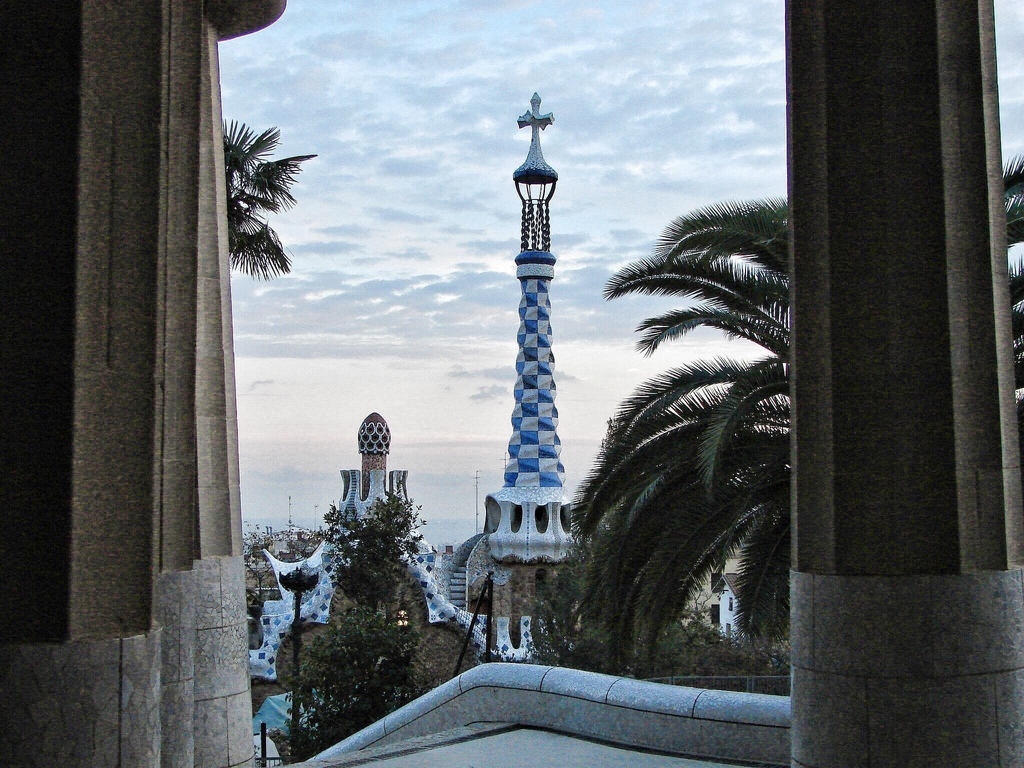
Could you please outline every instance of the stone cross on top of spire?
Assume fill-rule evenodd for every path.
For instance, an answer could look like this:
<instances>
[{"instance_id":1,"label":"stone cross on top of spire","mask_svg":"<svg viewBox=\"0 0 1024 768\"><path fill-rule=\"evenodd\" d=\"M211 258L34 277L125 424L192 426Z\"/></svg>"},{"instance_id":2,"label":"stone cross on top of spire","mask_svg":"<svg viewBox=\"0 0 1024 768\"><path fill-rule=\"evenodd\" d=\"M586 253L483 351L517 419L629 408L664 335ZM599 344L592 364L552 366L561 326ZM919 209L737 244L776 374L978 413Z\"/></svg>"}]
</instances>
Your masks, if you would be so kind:
<instances>
[{"instance_id":1,"label":"stone cross on top of spire","mask_svg":"<svg viewBox=\"0 0 1024 768\"><path fill-rule=\"evenodd\" d=\"M542 129L553 123L553 113L548 113L543 115L539 113L539 109L541 102L539 94L535 92L531 100L531 110L525 113L519 118L518 122L520 129L532 124L534 131L534 137L538 128Z\"/></svg>"},{"instance_id":2,"label":"stone cross on top of spire","mask_svg":"<svg viewBox=\"0 0 1024 768\"><path fill-rule=\"evenodd\" d=\"M531 110L524 113L517 121L520 129L531 125L532 131L531 145L526 160L513 174L513 179L519 182L544 184L557 180L558 174L544 159L540 144L540 131L553 123L554 119L552 113L540 114L539 109L542 100L536 92L531 99Z\"/></svg>"}]
</instances>

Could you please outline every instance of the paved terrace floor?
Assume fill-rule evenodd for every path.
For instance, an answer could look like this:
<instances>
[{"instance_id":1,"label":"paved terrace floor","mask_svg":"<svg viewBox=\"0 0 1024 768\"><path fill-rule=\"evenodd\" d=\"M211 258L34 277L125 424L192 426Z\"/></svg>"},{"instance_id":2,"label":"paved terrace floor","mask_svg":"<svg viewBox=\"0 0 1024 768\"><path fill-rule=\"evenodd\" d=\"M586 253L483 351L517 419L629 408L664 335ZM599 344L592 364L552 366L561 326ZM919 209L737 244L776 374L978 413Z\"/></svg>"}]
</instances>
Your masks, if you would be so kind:
<instances>
[{"instance_id":1,"label":"paved terrace floor","mask_svg":"<svg viewBox=\"0 0 1024 768\"><path fill-rule=\"evenodd\" d=\"M303 763L308 768L352 768L365 765L380 768L490 768L572 768L577 766L591 768L733 768L751 763L725 763L638 750L552 732L506 724L488 724L465 727L385 747L364 750L325 760Z\"/></svg>"}]
</instances>

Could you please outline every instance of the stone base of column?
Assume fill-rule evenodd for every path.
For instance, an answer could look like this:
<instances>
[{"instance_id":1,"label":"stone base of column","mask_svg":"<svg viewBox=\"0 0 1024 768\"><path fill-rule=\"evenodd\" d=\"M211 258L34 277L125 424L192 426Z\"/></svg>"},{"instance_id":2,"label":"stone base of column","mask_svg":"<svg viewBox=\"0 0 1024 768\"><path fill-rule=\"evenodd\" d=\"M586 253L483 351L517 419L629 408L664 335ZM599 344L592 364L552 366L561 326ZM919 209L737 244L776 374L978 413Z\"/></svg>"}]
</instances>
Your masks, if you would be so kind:
<instances>
[{"instance_id":1,"label":"stone base of column","mask_svg":"<svg viewBox=\"0 0 1024 768\"><path fill-rule=\"evenodd\" d=\"M57 644L6 645L0 656L0 764L8 768L101 768L121 766L159 766L160 757L160 692L161 632L157 630L139 636Z\"/></svg>"},{"instance_id":2,"label":"stone base of column","mask_svg":"<svg viewBox=\"0 0 1024 768\"><path fill-rule=\"evenodd\" d=\"M195 768L232 768L239 765L251 765L254 753L251 722L252 718L248 664L248 637L245 601L244 566L242 557L222 556L195 561L196 589L195 709L194 714Z\"/></svg>"},{"instance_id":3,"label":"stone base of column","mask_svg":"<svg viewBox=\"0 0 1024 768\"><path fill-rule=\"evenodd\" d=\"M194 664L196 633L196 580L194 570L163 573L158 577L155 592L154 616L156 623L162 627L161 710L162 747L161 768L194 768L194 743L193 732L194 710Z\"/></svg>"},{"instance_id":4,"label":"stone base of column","mask_svg":"<svg viewBox=\"0 0 1024 768\"><path fill-rule=\"evenodd\" d=\"M862 577L819 575L796 572L792 573L792 764L801 768L912 768L919 766L978 768L1024 766L1024 585L1020 569L953 575L923 575L892 577Z\"/></svg>"}]
</instances>

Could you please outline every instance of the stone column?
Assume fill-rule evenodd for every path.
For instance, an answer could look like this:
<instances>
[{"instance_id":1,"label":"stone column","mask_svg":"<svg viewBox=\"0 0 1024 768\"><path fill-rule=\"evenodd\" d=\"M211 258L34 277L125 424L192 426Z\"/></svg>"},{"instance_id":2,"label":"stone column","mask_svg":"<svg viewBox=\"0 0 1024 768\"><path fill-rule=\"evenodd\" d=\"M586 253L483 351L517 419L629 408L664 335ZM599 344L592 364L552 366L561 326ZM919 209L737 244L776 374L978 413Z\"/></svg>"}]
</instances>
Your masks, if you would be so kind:
<instances>
[{"instance_id":1,"label":"stone column","mask_svg":"<svg viewBox=\"0 0 1024 768\"><path fill-rule=\"evenodd\" d=\"M7 768L119 768L123 766L160 766L160 712L160 629L138 636L52 644L20 644L1 646L0 661L0 714L4 724L0 732L0 764Z\"/></svg>"},{"instance_id":2,"label":"stone column","mask_svg":"<svg viewBox=\"0 0 1024 768\"><path fill-rule=\"evenodd\" d=\"M161 626L161 654L162 660L160 678L161 768L190 768L194 765L195 743L193 732L194 714L194 679L196 635L196 572L190 569L185 571L172 570L161 573L157 578L154 618Z\"/></svg>"},{"instance_id":3,"label":"stone column","mask_svg":"<svg viewBox=\"0 0 1024 768\"><path fill-rule=\"evenodd\" d=\"M208 22L204 22L203 45L202 110L200 128L199 206L198 339L196 376L197 398L198 503L197 618L195 669L195 765L199 768L221 768L252 763L253 752L244 571L241 553L241 523L238 490L237 438L230 291L230 269L226 228L226 198L221 109L219 87L218 30Z\"/></svg>"},{"instance_id":4,"label":"stone column","mask_svg":"<svg viewBox=\"0 0 1024 768\"><path fill-rule=\"evenodd\" d=\"M163 4L165 34L162 143L165 149L161 227L162 262L161 269L157 394L158 414L156 434L158 504L155 511L160 572L155 583L154 621L162 628L161 707L161 768L192 768L194 764L194 678L196 634L196 575L193 569L196 496L196 436L195 401L197 268L200 84L203 42L203 3L199 0L185 0Z\"/></svg>"},{"instance_id":5,"label":"stone column","mask_svg":"<svg viewBox=\"0 0 1024 768\"><path fill-rule=\"evenodd\" d=\"M7 201L0 218L4 329L0 337L0 424L5 438L0 498L6 533L0 543L6 618L0 666L0 760L3 766L159 765L161 631L152 628L155 563L156 443L161 247L163 13L158 1L114 5L95 2L65 2L58 6L21 4L5 9L0 34L0 93L5 125L0 190Z\"/></svg>"},{"instance_id":6,"label":"stone column","mask_svg":"<svg viewBox=\"0 0 1024 768\"><path fill-rule=\"evenodd\" d=\"M252 717L248 663L248 641L244 594L244 571L240 557L208 557L196 562L197 580L195 669L194 690L194 735L196 768L228 768L239 765L251 765L254 753L251 726Z\"/></svg>"},{"instance_id":7,"label":"stone column","mask_svg":"<svg viewBox=\"0 0 1024 768\"><path fill-rule=\"evenodd\" d=\"M227 389L225 349L231 337L230 315L225 319L225 309L230 307L229 265L224 221L220 214L225 204L219 199L225 192L222 121L219 88L219 69L216 30L206 22L203 33L203 66L200 148L200 176L198 262L198 332L196 382L197 392L198 490L198 551L201 557L233 555L232 500L230 477L228 401L234 402L235 392Z\"/></svg>"},{"instance_id":8,"label":"stone column","mask_svg":"<svg viewBox=\"0 0 1024 768\"><path fill-rule=\"evenodd\" d=\"M0 423L4 443L0 503L5 526L0 542L0 587L6 619L0 654L0 766L174 766L247 764L252 756L237 486L237 456L226 266L219 243L224 210L215 30L202 19L204 7L222 34L244 35L275 21L285 0L148 0L129 3L66 0L58 3L17 3L5 8L0 26L0 104L4 105L0 171L0 305L5 309L0 344ZM205 329L219 372L219 397L204 393L196 420L197 256L201 204L206 232L213 231L213 317ZM197 424L221 429L219 464L207 463L207 487L220 489L221 513L207 529L208 556L193 570L196 548ZM206 155L204 198L200 194L200 133ZM196 655L204 661L193 682ZM192 728L203 732L194 749Z\"/></svg>"},{"instance_id":9,"label":"stone column","mask_svg":"<svg viewBox=\"0 0 1024 768\"><path fill-rule=\"evenodd\" d=\"M284 12L285 0L207 0L202 35L199 159L196 398L197 489L196 530L196 627L194 701L195 767L223 768L252 764L251 710L239 480L237 424L228 242L226 226L226 191L219 78L218 41L254 32L274 22Z\"/></svg>"},{"instance_id":10,"label":"stone column","mask_svg":"<svg viewBox=\"0 0 1024 768\"><path fill-rule=\"evenodd\" d=\"M1012 379L991 1L883 2L876 0L791 0L787 10L794 376L793 766L815 767L1011 766L1024 764L1024 603L1019 462Z\"/></svg>"}]
</instances>

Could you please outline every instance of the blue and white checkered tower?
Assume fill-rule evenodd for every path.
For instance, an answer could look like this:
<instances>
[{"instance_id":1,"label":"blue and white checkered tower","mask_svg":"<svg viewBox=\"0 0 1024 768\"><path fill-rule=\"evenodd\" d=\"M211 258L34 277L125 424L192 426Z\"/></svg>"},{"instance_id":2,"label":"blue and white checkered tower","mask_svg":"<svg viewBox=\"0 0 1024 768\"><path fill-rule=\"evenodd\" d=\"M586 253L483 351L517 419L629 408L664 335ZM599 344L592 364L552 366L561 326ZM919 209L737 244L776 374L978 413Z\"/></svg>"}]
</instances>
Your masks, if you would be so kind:
<instances>
[{"instance_id":1,"label":"blue and white checkered tower","mask_svg":"<svg viewBox=\"0 0 1024 768\"><path fill-rule=\"evenodd\" d=\"M491 554L496 560L527 562L563 560L571 543L569 507L564 498L564 468L560 460L561 444L557 434L558 414L555 404L554 358L551 346L549 286L554 276L555 257L550 251L549 205L559 176L544 159L540 144L540 131L553 123L552 113L540 114L540 96L534 93L530 110L518 119L519 128L531 126L532 138L527 160L512 174L522 203L521 251L515 260L522 291L516 367L515 404L503 488L486 498L486 526Z\"/></svg>"}]
</instances>

